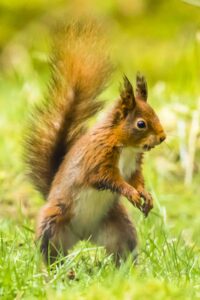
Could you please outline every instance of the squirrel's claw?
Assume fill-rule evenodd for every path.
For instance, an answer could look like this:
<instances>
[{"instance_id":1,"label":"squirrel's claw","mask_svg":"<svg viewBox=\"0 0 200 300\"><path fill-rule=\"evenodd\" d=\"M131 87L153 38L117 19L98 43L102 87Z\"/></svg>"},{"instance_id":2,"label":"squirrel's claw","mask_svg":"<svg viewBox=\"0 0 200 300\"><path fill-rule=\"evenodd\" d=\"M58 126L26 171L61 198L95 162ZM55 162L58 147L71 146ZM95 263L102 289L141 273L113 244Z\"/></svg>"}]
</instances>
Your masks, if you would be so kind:
<instances>
[{"instance_id":1,"label":"squirrel's claw","mask_svg":"<svg viewBox=\"0 0 200 300\"><path fill-rule=\"evenodd\" d=\"M147 217L150 211L153 207L153 199L150 193L144 190L140 192L139 193L141 197L142 199L143 197L144 203L142 206L142 212L144 213L145 217Z\"/></svg>"}]
</instances>

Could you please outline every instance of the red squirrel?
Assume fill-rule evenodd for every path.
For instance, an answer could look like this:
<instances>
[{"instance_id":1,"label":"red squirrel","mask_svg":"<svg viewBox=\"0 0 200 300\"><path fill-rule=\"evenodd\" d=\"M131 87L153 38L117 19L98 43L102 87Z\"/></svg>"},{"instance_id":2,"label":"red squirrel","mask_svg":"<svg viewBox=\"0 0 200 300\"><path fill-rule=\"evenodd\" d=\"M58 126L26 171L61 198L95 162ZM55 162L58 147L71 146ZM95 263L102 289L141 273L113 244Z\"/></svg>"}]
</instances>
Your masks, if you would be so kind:
<instances>
[{"instance_id":1,"label":"red squirrel","mask_svg":"<svg viewBox=\"0 0 200 300\"><path fill-rule=\"evenodd\" d=\"M31 178L36 187L47 201L40 211L37 223L37 237L41 243L41 250L46 260L54 261L60 250L65 255L72 246L80 240L89 238L92 242L105 247L108 253L112 253L118 260L133 252L137 245L137 233L119 197L124 196L146 216L153 207L153 202L151 194L145 190L142 169L143 153L150 150L165 140L166 136L158 117L147 101L147 84L144 76L137 74L135 93L132 85L125 75L120 94L113 107L100 122L88 129L88 119L92 117L102 109L102 103L98 98L99 94L103 91L110 78L113 68L106 50L104 40L97 25L93 23L81 24L75 23L61 28L55 39L54 52L51 61L52 79L49 91L49 95L42 105L37 106L31 119L26 142L26 160Z\"/></svg>"}]
</instances>

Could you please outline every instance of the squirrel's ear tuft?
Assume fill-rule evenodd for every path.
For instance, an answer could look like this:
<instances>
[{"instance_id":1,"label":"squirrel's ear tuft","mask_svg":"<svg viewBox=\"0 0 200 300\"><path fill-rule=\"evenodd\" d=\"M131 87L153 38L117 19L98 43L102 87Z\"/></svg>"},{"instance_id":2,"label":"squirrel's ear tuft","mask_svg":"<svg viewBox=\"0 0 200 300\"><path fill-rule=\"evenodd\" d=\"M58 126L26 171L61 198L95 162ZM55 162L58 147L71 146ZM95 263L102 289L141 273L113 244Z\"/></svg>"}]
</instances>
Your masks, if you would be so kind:
<instances>
[{"instance_id":1,"label":"squirrel's ear tuft","mask_svg":"<svg viewBox=\"0 0 200 300\"><path fill-rule=\"evenodd\" d=\"M147 101L148 93L147 83L145 77L138 72L136 76L136 99L144 101Z\"/></svg>"},{"instance_id":2,"label":"squirrel's ear tuft","mask_svg":"<svg viewBox=\"0 0 200 300\"><path fill-rule=\"evenodd\" d=\"M135 99L133 88L130 82L126 76L124 74L123 81L123 87L120 92L120 94L122 102L122 107L123 107L125 111L129 111L134 109L136 104Z\"/></svg>"}]
</instances>

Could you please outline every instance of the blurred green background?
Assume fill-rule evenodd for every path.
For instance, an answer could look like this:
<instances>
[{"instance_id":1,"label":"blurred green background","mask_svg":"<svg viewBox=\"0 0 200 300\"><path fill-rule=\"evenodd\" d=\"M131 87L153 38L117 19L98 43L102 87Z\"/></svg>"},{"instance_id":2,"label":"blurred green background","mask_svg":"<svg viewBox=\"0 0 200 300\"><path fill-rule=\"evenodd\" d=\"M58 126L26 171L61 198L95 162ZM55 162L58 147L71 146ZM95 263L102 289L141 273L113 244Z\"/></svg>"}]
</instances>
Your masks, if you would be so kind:
<instances>
[{"instance_id":1,"label":"blurred green background","mask_svg":"<svg viewBox=\"0 0 200 300\"><path fill-rule=\"evenodd\" d=\"M22 158L22 143L27 117L32 105L42 99L46 94L50 72L48 64L51 40L50 30L61 19L67 22L74 18L85 15L95 17L105 26L110 43L111 57L117 67L113 82L104 95L111 103L118 95L119 83L124 72L134 82L135 73L139 70L146 75L149 86L149 101L158 113L167 133L167 140L159 147L146 155L144 170L147 186L154 196L155 207L147 221L133 208L128 206L139 232L141 259L139 270L128 278L121 287L121 291L110 289L108 282L116 271L110 270L105 280L97 266L97 279L103 282L101 287L95 285L94 273L74 284L75 294L65 294L70 300L71 295L77 299L108 299L133 299L134 295L151 299L173 299L178 296L182 299L200 299L199 270L200 237L199 233L200 223L199 211L200 187L200 33L200 1L150 0L109 0L105 1L95 0L56 1L38 0L33 1L1 0L0 5L0 136L0 230L2 257L0 284L0 295L8 299L32 297L51 298L49 290L62 299L61 279L57 276L53 287L48 285L43 289L45 280L41 272L39 260L34 259L30 262L27 254L34 253L34 231L35 217L43 201L26 180L25 169ZM83 287L91 285L88 297ZM48 273L44 275L51 281L53 275ZM82 257L77 268L83 273L81 267ZM139 279L141 272L144 276L142 283ZM28 244L32 245L30 250L23 246ZM165 246L168 251L166 255L162 253ZM131 279L136 283L134 288L130 283ZM32 270L30 274L24 271L28 268ZM23 264L29 260L29 268ZM38 282L35 278L43 278ZM100 296L96 296L96 289Z\"/></svg>"}]
</instances>

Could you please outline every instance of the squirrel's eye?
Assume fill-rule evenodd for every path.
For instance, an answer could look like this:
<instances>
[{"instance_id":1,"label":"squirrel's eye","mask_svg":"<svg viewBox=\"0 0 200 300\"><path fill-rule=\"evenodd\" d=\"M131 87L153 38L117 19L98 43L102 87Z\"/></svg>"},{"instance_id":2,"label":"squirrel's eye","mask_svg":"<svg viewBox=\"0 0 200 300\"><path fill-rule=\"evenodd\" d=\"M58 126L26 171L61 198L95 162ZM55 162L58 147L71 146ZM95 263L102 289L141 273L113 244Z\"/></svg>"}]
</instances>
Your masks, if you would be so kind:
<instances>
[{"instance_id":1,"label":"squirrel's eye","mask_svg":"<svg viewBox=\"0 0 200 300\"><path fill-rule=\"evenodd\" d=\"M141 120L137 121L137 127L140 129L145 129L146 128L146 124L144 120Z\"/></svg>"}]
</instances>

